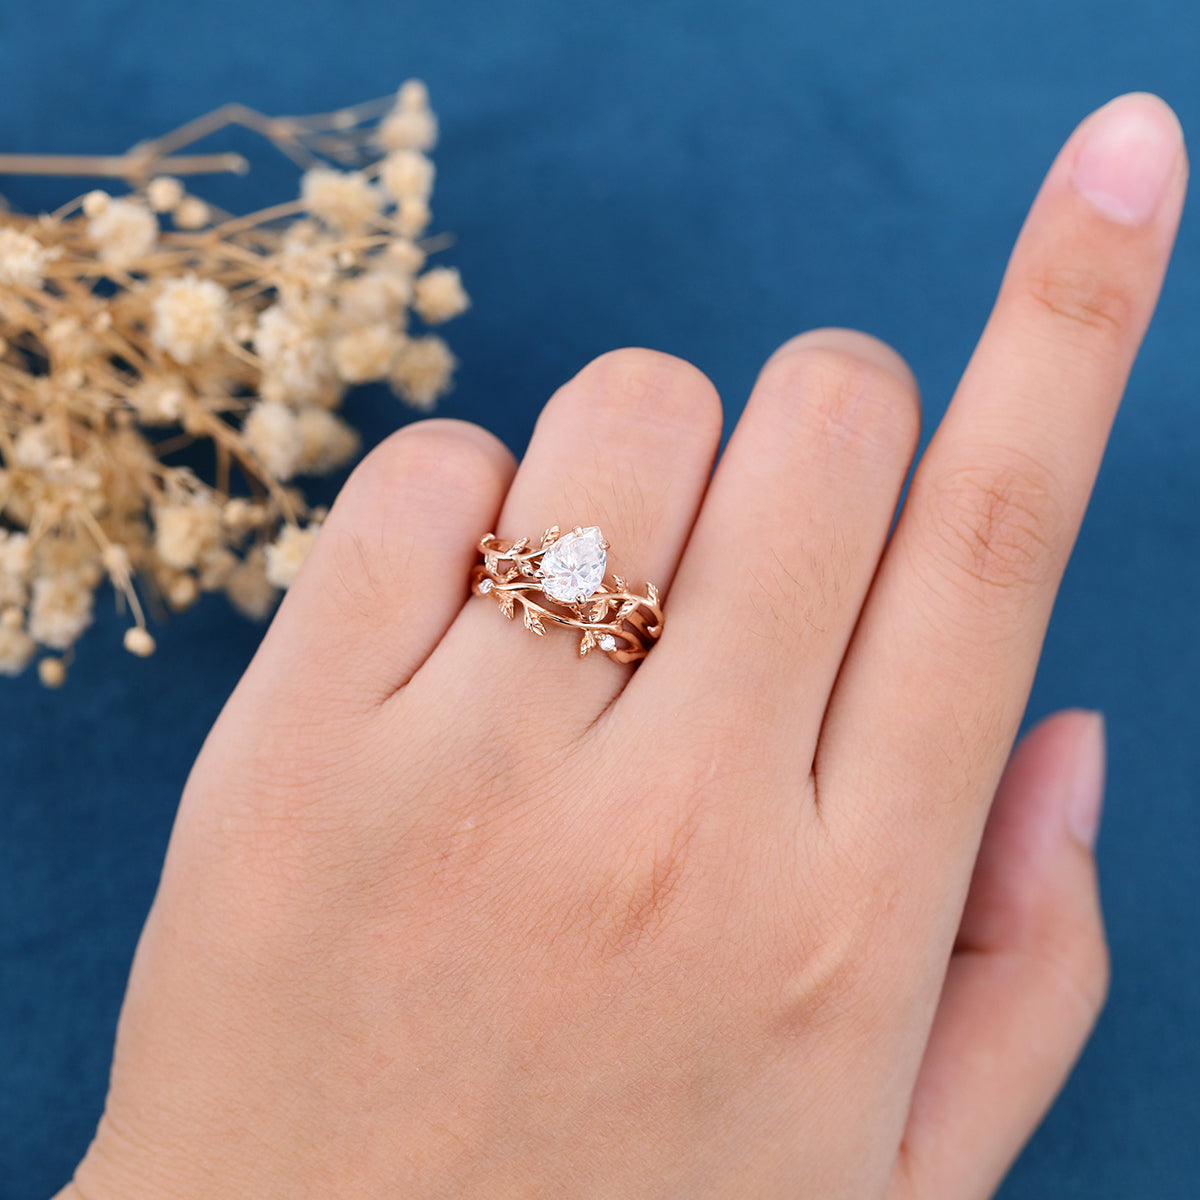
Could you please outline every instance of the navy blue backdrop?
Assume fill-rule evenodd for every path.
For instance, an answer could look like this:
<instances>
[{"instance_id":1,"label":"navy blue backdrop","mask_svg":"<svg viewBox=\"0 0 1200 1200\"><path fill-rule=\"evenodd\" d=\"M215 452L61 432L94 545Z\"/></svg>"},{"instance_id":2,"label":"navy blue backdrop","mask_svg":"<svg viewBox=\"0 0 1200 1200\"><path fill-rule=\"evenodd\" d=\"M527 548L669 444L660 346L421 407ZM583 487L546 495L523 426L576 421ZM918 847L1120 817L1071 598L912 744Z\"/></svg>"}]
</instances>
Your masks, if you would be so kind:
<instances>
[{"instance_id":1,"label":"navy blue backdrop","mask_svg":"<svg viewBox=\"0 0 1200 1200\"><path fill-rule=\"evenodd\" d=\"M1186 0L1010 0L1002 4L657 0L567 3L407 0L191 0L183 5L127 0L8 0L0 6L0 149L115 151L233 98L274 113L319 111L385 93L410 74L426 78L443 125L435 225L459 236L445 260L461 267L476 307L447 331L464 367L443 412L482 421L521 451L544 397L597 352L643 343L693 360L718 384L733 421L762 358L786 336L819 323L852 324L892 341L915 365L931 428L942 412L986 315L1013 238L1045 167L1076 121L1118 92L1154 89L1174 105L1192 136L1200 132L1200 8ZM1193 1198L1200 1194L1200 994L1199 767L1193 688L1200 669L1195 623L1200 593L1196 325L1200 309L1200 254L1195 221L1186 213L1177 254L1058 603L1029 717L1069 704L1099 707L1109 715L1110 795L1099 849L1115 966L1111 1003L1076 1074L1002 1193L1009 1198ZM64 692L44 693L32 677L0 681L0 1198L36 1200L65 1182L100 1112L115 1019L134 942L151 899L178 794L203 737L261 634L214 600L156 630L161 652L145 662L123 654L111 614L84 640ZM213 198L240 208L294 195L295 174L268 153L250 179L214 184ZM366 392L350 408L372 442L408 417L388 395ZM24 209L57 205L72 184L0 179L0 191Z\"/></svg>"}]
</instances>

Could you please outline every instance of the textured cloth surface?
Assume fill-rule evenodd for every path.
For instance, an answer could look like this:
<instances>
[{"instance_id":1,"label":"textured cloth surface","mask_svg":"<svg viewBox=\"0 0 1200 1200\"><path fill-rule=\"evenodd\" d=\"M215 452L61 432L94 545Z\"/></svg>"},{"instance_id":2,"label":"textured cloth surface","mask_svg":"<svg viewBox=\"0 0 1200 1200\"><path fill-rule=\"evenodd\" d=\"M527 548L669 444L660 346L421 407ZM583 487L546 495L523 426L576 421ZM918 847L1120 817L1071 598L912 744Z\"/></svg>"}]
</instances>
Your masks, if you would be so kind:
<instances>
[{"instance_id":1,"label":"textured cloth surface","mask_svg":"<svg viewBox=\"0 0 1200 1200\"><path fill-rule=\"evenodd\" d=\"M719 386L733 421L763 357L789 334L821 323L858 326L891 341L911 361L924 388L927 430L936 423L982 326L1020 220L1050 159L1077 120L1115 93L1158 90L1200 132L1200 11L1192 0L1012 0L1004 5L794 3L787 0L612 0L602 5L461 0L449 5L398 0L195 0L185 5L119 0L61 0L0 6L0 149L113 152L233 98L270 112L316 112L387 92L410 74L427 79L443 128L434 224L459 238L442 261L460 266L476 307L446 332L464 367L443 412L482 421L521 451L546 395L595 354L622 344L644 344L694 360ZM1110 1005L1072 1081L1002 1193L1024 1199L1195 1198L1200 1177L1200 936L1200 816L1194 690L1200 656L1194 625L1200 586L1195 339L1200 306L1200 253L1194 220L1185 214L1179 248L1057 606L1028 715L1075 703L1106 711L1112 764L1100 852L1115 973ZM142 662L120 651L120 621L106 614L82 644L63 693L43 693L33 677L0 681L0 1200L36 1200L62 1185L86 1145L102 1102L114 1023L137 933L150 903L179 791L204 735L261 634L214 600L156 630L160 653ZM246 209L294 194L295 173L248 137L231 137L262 164L249 179L216 181L208 194L230 207ZM354 399L350 412L374 441L407 417L390 397L370 391ZM74 189L70 181L0 181L15 207L54 207Z\"/></svg>"}]
</instances>

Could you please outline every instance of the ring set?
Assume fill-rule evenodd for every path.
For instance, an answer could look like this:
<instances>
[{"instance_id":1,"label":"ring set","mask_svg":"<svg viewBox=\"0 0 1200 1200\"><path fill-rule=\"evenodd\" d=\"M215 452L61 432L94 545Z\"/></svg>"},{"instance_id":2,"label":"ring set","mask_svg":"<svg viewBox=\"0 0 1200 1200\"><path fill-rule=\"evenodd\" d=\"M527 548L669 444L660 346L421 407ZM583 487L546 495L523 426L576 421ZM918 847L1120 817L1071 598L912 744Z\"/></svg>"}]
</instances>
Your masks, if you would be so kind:
<instances>
[{"instance_id":1,"label":"ring set","mask_svg":"<svg viewBox=\"0 0 1200 1200\"><path fill-rule=\"evenodd\" d=\"M663 615L657 587L647 582L644 596L630 589L627 581L615 574L606 582L608 544L598 526L575 527L564 535L556 525L546 529L536 547L529 538L507 543L488 533L477 544L481 559L472 570L471 583L474 594L494 596L504 617L514 619L519 604L526 629L541 637L550 623L580 631L579 656L597 649L619 663L641 660L662 633Z\"/></svg>"}]
</instances>

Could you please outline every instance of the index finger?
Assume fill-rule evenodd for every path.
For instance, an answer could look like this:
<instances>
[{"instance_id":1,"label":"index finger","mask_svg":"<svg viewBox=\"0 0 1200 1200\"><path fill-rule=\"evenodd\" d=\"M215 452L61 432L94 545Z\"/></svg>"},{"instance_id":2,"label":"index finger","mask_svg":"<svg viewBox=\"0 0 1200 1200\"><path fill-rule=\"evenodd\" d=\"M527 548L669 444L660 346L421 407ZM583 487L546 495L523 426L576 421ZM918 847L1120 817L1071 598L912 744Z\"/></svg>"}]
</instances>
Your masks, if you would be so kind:
<instances>
[{"instance_id":1,"label":"index finger","mask_svg":"<svg viewBox=\"0 0 1200 1200\"><path fill-rule=\"evenodd\" d=\"M1137 93L1116 99L1081 123L1053 164L1015 246L994 310L947 413L923 458L839 676L818 749L816 777L827 815L851 821L850 837L875 834L860 843L888 847L915 867L910 877L944 894L964 892L986 812L1025 707L1058 585L1077 534L1118 404L1160 290L1182 206L1188 172L1182 134L1172 110L1156 97Z\"/></svg>"}]
</instances>

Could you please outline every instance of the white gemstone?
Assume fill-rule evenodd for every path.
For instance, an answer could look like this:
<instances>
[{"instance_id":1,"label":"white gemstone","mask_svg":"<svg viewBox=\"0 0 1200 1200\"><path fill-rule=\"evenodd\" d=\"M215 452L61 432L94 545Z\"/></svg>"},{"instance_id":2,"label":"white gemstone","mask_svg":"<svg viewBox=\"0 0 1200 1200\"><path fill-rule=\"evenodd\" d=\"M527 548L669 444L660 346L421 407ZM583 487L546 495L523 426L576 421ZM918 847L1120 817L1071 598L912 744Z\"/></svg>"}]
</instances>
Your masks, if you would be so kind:
<instances>
[{"instance_id":1,"label":"white gemstone","mask_svg":"<svg viewBox=\"0 0 1200 1200\"><path fill-rule=\"evenodd\" d=\"M493 581L489 578L484 578L479 582L478 589L481 594L487 594L493 589Z\"/></svg>"},{"instance_id":2,"label":"white gemstone","mask_svg":"<svg viewBox=\"0 0 1200 1200\"><path fill-rule=\"evenodd\" d=\"M597 643L600 649L607 652L615 649L617 644L615 638L612 634L606 633L599 636Z\"/></svg>"},{"instance_id":3,"label":"white gemstone","mask_svg":"<svg viewBox=\"0 0 1200 1200\"><path fill-rule=\"evenodd\" d=\"M562 536L543 554L538 572L544 592L553 599L566 603L573 603L585 600L594 594L602 584L607 564L606 550L599 527L592 526Z\"/></svg>"}]
</instances>

